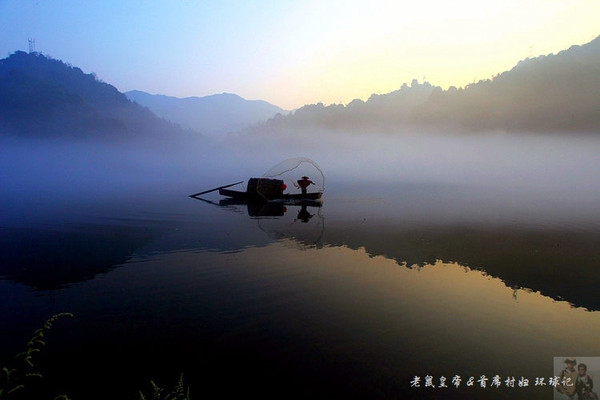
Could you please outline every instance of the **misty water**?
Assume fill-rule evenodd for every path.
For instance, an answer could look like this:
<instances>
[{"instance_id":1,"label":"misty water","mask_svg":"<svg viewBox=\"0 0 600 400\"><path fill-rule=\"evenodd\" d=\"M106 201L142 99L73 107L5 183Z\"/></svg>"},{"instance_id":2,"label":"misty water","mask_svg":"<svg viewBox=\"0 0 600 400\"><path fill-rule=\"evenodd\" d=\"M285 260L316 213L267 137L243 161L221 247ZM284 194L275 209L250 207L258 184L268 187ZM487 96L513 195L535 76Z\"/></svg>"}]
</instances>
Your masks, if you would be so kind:
<instances>
[{"instance_id":1,"label":"misty water","mask_svg":"<svg viewBox=\"0 0 600 400\"><path fill-rule=\"evenodd\" d=\"M9 362L46 318L58 312L71 311L76 317L55 323L39 361L56 390L76 399L135 398L138 390L150 391L150 379L168 387L183 373L195 399L216 392L219 396L257 394L264 397L403 398L552 398L553 388L533 385L536 378L554 376L554 356L600 356L600 326L600 181L600 138L583 135L511 135L499 133L481 135L347 136L322 133L309 136L231 137L219 143L202 141L167 149L140 145L4 139L1 149L0 272L0 365ZM273 204L264 206L220 205L218 193L207 194L202 202L187 195L259 175L284 158L307 155L318 163L326 176L322 207ZM527 387L489 387L494 375L530 379ZM450 382L455 374L463 380L458 389ZM484 389L477 380L484 375L491 380ZM428 375L437 388L425 387ZM420 387L411 387L415 377L420 377ZM474 387L465 383L474 376ZM445 377L448 388L439 387Z\"/></svg>"}]
</instances>

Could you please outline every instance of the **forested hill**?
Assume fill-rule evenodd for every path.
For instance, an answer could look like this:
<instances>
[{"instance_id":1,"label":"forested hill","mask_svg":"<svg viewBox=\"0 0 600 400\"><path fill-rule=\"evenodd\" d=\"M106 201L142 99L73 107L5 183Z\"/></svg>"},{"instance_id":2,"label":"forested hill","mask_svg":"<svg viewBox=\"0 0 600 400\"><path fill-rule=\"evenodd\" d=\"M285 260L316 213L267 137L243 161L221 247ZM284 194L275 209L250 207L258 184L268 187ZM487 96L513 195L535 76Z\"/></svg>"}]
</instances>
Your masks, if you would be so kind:
<instances>
[{"instance_id":1,"label":"forested hill","mask_svg":"<svg viewBox=\"0 0 600 400\"><path fill-rule=\"evenodd\" d=\"M99 81L93 74L85 74L82 70L38 53L27 53L19 51L0 61L0 135L50 138L55 137L99 138L111 140L126 140L134 138L151 138L164 140L184 133L179 127L156 116L148 110L130 101L113 86Z\"/></svg>"},{"instance_id":2,"label":"forested hill","mask_svg":"<svg viewBox=\"0 0 600 400\"><path fill-rule=\"evenodd\" d=\"M426 82L419 84L415 79L410 86L405 84L398 90L384 95L372 95L367 101L355 100L346 105L306 105L289 116L278 115L259 129L276 130L292 130L311 128L333 129L358 132L379 131L397 132L412 131L460 131L475 132L497 130L521 132L587 132L600 133L600 37L585 45L572 47L555 55L542 56L521 61L513 68L490 79L471 84L463 88L453 88L443 90Z\"/></svg>"}]
</instances>

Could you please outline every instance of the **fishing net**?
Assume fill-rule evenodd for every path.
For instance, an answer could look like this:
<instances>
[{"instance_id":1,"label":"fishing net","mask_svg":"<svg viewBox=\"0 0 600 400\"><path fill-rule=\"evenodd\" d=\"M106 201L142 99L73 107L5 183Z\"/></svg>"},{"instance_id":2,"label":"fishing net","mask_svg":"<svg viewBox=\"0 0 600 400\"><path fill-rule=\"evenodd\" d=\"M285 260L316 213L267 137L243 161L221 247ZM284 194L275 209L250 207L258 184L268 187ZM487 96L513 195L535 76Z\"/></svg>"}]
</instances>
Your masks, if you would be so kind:
<instances>
[{"instance_id":1,"label":"fishing net","mask_svg":"<svg viewBox=\"0 0 600 400\"><path fill-rule=\"evenodd\" d=\"M264 217L257 217L259 228L271 238L289 247L293 247L299 249L304 249L323 246L322 240L325 227L324 224L324 218L321 212L322 208L314 205L294 205L286 204L283 209L283 214L278 216Z\"/></svg>"},{"instance_id":2,"label":"fishing net","mask_svg":"<svg viewBox=\"0 0 600 400\"><path fill-rule=\"evenodd\" d=\"M263 175L258 181L257 188L257 192L266 198L273 198L272 192L279 190L283 187L283 194L298 194L302 193L302 181L306 182L310 182L306 188L307 193L323 192L325 187L325 178L323 173L318 164L309 158L301 157L297 157L288 159L276 165L263 174Z\"/></svg>"}]
</instances>

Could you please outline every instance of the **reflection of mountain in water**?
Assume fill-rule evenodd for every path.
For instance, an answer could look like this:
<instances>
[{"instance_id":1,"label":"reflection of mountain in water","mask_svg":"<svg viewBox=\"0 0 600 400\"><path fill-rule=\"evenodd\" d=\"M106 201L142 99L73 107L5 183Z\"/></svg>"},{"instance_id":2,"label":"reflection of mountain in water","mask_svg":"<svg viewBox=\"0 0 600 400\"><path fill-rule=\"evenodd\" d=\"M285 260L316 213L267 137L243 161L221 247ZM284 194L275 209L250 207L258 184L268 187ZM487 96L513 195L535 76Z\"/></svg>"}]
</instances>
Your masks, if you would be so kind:
<instances>
[{"instance_id":1,"label":"reflection of mountain in water","mask_svg":"<svg viewBox=\"0 0 600 400\"><path fill-rule=\"evenodd\" d=\"M324 241L328 244L338 246L343 245L356 249L363 247L372 255L383 255L407 266L430 264L440 260L447 262L456 262L474 269L481 270L504 281L507 286L532 289L552 298L565 300L577 306L600 311L600 299L597 294L600 287L600 276L597 272L597 267L600 263L600 254L597 249L600 242L600 232L541 231L513 228L483 228L452 227L413 228L370 226L366 224L354 225L351 230L345 225L328 223Z\"/></svg>"},{"instance_id":2,"label":"reflection of mountain in water","mask_svg":"<svg viewBox=\"0 0 600 400\"><path fill-rule=\"evenodd\" d=\"M348 220L336 215L335 202L329 202L328 207L334 214L325 226L326 209L312 205L274 203L256 204L217 204L218 209L199 202L190 202L190 212L178 221L170 221L168 229L162 224L84 224L56 229L4 228L0 237L0 276L29 285L38 290L55 289L79 281L93 279L96 274L104 273L126 262L133 254L156 253L198 248L227 252L238 251L248 247L264 247L273 240L290 239L285 243L294 243L299 249L329 246L346 246L352 249L364 248L370 255L382 255L408 267L434 263L438 260L458 263L499 278L509 287L530 289L556 299L563 299L577 306L600 311L600 301L597 295L600 279L596 271L600 258L597 248L600 241L600 230L533 229L516 226L504 227L480 225L402 225L395 216L386 224L362 220L354 214Z\"/></svg>"},{"instance_id":3,"label":"reflection of mountain in water","mask_svg":"<svg viewBox=\"0 0 600 400\"><path fill-rule=\"evenodd\" d=\"M50 290L57 289L76 282L92 279L98 274L105 273L126 262L133 252L156 235L152 230L123 226L86 226L73 229L26 229L20 228L4 229L0 238L0 276L16 282L20 282L39 290Z\"/></svg>"},{"instance_id":4,"label":"reflection of mountain in water","mask_svg":"<svg viewBox=\"0 0 600 400\"><path fill-rule=\"evenodd\" d=\"M600 284L600 279L596 269L600 262L600 254L597 249L600 238L600 232L594 231L528 229L514 226L509 227L453 225L447 226L406 226L363 222L356 222L355 215L348 221L343 221L338 218L329 219L326 230L324 212L319 208L292 206L275 203L261 206L260 210L252 206L238 206L237 210L249 215L250 220L257 220L261 230L274 240L292 239L298 248L332 246L346 246L353 249L364 248L370 255L382 255L408 267L416 265L433 264L438 260L446 262L456 262L472 269L484 271L491 276L499 278L509 287L529 289L558 300L565 300L576 306L600 311L600 300L596 294ZM304 211L312 215L306 223L301 221Z\"/></svg>"}]
</instances>

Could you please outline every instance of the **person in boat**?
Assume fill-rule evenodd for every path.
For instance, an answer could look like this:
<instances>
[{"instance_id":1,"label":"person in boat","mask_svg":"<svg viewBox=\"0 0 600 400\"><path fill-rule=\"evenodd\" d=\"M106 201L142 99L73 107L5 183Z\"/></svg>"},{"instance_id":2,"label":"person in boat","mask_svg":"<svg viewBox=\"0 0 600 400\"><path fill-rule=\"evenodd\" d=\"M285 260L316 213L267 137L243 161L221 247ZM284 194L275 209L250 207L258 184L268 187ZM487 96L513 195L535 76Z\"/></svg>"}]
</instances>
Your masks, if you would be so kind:
<instances>
[{"instance_id":1,"label":"person in boat","mask_svg":"<svg viewBox=\"0 0 600 400\"><path fill-rule=\"evenodd\" d=\"M312 184L314 185L314 181L313 183L307 176L303 176L302 179L298 180L297 182L301 189L302 193L302 194L306 194L308 186Z\"/></svg>"}]
</instances>

